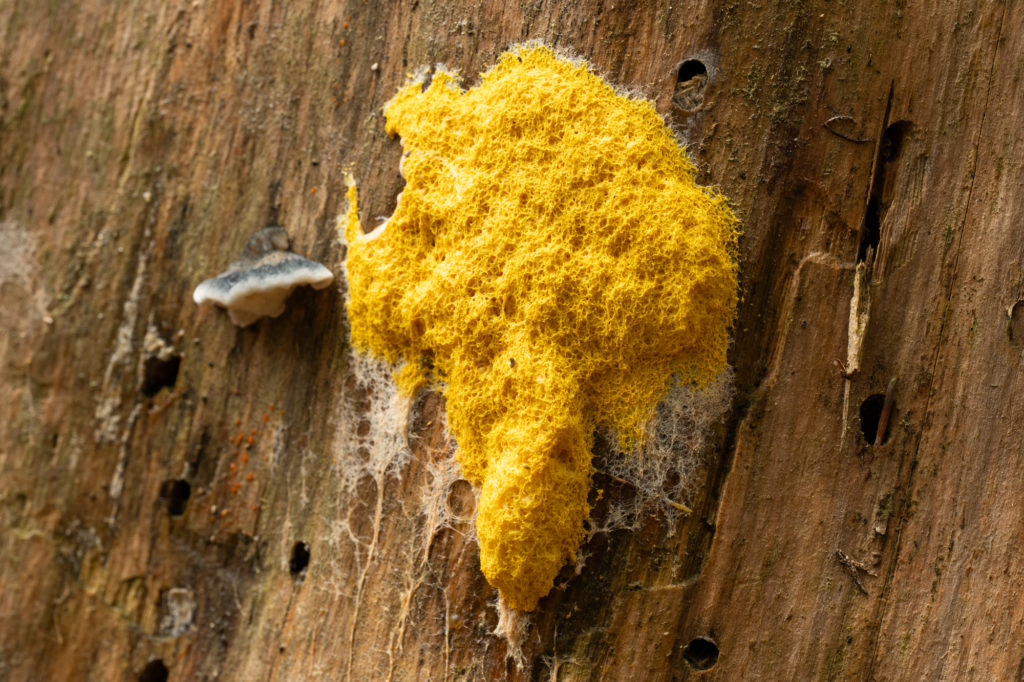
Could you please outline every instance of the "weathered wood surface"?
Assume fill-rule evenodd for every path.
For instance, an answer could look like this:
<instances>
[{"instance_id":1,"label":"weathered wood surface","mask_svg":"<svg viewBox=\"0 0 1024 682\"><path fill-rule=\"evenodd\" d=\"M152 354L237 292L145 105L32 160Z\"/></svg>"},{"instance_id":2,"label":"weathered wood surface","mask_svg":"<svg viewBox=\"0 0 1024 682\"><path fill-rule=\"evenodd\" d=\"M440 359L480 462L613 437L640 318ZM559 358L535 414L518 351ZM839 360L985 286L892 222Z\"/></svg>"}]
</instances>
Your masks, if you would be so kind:
<instances>
[{"instance_id":1,"label":"weathered wood surface","mask_svg":"<svg viewBox=\"0 0 1024 682\"><path fill-rule=\"evenodd\" d=\"M106 3L1 1L0 6L0 399L0 678L13 679L351 679L1012 679L1024 670L1022 419L1024 205L1024 3L678 3L276 2L268 0ZM706 182L720 184L742 218L744 300L735 334L736 406L708 463L695 514L672 536L653 518L642 532L597 536L586 549L586 566L541 603L522 644L528 667L516 670L495 630L494 593L480 575L469 531L473 494L446 471L441 399L423 398L409 426L412 455L401 467L353 478L343 433L359 432L366 396L352 381L341 290L297 293L287 314L240 332L221 313L192 305L191 287L234 259L253 230L275 222L289 229L299 249L337 269L343 252L335 231L347 168L359 179L365 220L392 210L400 146L384 134L380 108L415 67L442 62L473 78L509 43L535 37L588 58L610 80L647 95L690 141ZM870 247L875 256L863 290L870 298L859 372L846 380L833 362L848 360L849 313L857 261ZM885 443L865 444L858 409L898 376L893 417ZM700 58L710 73L701 108L689 113L671 103L680 62ZM715 641L719 658L704 674L689 643L700 636ZM309 566L293 576L289 566L297 541L309 545ZM450 526L432 532L429 502L442 501Z\"/></svg>"}]
</instances>

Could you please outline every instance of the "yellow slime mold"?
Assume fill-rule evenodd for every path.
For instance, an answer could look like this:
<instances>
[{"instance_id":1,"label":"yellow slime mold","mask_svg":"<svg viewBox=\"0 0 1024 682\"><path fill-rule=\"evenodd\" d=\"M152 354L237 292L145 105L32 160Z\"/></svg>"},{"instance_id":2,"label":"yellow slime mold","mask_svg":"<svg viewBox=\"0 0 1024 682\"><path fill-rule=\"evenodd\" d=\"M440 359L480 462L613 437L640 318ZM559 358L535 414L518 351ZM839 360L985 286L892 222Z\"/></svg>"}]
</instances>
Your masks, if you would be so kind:
<instances>
[{"instance_id":1,"label":"yellow slime mold","mask_svg":"<svg viewBox=\"0 0 1024 682\"><path fill-rule=\"evenodd\" d=\"M737 303L736 222L723 197L694 183L694 168L650 103L619 94L582 63L564 60L542 45L513 47L473 88L462 92L454 75L438 72L424 92L421 81L409 82L386 107L387 133L402 137L407 185L385 230L368 238L360 229L353 186L347 227L350 329L354 346L405 364L396 379L406 392L427 381L442 382L463 476L482 489L477 520L483 573L513 609L532 610L550 590L561 567L573 559L585 534L594 428L613 427L624 443L636 442L674 373L702 386L725 367L729 329Z\"/></svg>"}]
</instances>

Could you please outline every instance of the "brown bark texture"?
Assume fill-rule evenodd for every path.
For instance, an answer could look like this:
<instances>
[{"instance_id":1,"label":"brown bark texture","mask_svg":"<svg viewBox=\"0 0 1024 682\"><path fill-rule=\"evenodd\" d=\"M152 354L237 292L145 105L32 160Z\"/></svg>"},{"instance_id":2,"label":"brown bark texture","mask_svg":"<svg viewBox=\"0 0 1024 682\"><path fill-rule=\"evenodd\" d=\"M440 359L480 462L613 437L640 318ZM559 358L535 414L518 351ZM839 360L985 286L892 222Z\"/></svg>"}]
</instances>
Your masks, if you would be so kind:
<instances>
[{"instance_id":1,"label":"brown bark texture","mask_svg":"<svg viewBox=\"0 0 1024 682\"><path fill-rule=\"evenodd\" d=\"M1024 347L1024 2L652 2L157 0L0 1L0 678L8 679L776 680L1006 680L1024 677L1024 517L1024 381L1019 366ZM219 310L195 307L190 291L236 258L253 230L285 225L299 250L339 273L344 251L336 229L349 170L359 182L364 224L394 209L401 145L384 133L381 107L417 67L442 63L465 74L468 86L511 44L534 38L587 58L607 80L649 98L686 141L704 182L720 186L742 220L742 302L734 333L735 400L699 470L692 514L673 530L655 513L637 531L596 534L525 624L519 666L497 628L496 593L481 576L472 531L473 491L453 474L441 395L419 395L392 458L349 447L374 431L373 394L355 380L344 309L344 279L326 291L298 290L284 315L240 330ZM629 496L628 487L594 474L606 497ZM890 414L885 434L871 435L883 409Z\"/></svg>"}]
</instances>

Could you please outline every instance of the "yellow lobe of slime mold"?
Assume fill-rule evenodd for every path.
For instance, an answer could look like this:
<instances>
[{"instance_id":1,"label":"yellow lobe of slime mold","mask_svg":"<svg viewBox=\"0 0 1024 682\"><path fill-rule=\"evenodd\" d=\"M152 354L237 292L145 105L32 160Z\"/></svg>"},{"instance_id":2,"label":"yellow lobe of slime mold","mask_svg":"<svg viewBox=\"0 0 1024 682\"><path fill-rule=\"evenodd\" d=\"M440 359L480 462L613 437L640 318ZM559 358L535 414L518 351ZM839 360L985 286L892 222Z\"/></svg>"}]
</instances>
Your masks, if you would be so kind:
<instances>
[{"instance_id":1,"label":"yellow lobe of slime mold","mask_svg":"<svg viewBox=\"0 0 1024 682\"><path fill-rule=\"evenodd\" d=\"M530 611L550 590L561 567L573 559L585 534L594 429L612 427L626 444L637 442L674 373L701 386L725 368L728 334L737 303L736 222L723 197L694 183L694 168L650 103L618 94L584 63L563 59L544 46L519 46L503 54L478 85L463 92L454 75L438 72L425 92L420 81L409 82L385 107L387 133L402 138L407 184L384 232L370 240L361 235L353 186L347 227L348 310L354 347L406 364L395 378L407 392L427 381L444 383L450 428L458 443L457 457L464 477L481 489L477 523L483 573L512 608Z\"/></svg>"}]
</instances>

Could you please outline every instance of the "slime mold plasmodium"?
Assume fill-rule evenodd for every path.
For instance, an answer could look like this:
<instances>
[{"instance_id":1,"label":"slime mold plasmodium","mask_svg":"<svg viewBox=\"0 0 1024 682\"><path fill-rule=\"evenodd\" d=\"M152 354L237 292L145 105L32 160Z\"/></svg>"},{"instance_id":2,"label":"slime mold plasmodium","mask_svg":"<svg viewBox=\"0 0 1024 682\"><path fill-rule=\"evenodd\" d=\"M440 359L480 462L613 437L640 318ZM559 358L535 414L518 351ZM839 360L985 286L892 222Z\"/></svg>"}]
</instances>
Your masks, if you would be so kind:
<instances>
[{"instance_id":1,"label":"slime mold plasmodium","mask_svg":"<svg viewBox=\"0 0 1024 682\"><path fill-rule=\"evenodd\" d=\"M565 59L543 45L527 45L506 51L475 87L463 91L456 76L438 71L427 88L414 78L385 106L387 133L402 138L406 186L385 229L362 235L353 185L346 228L350 331L354 346L402 365L395 378L406 392L430 381L443 387L462 476L481 489L477 520L482 572L511 608L528 611L550 590L561 567L573 560L585 535L594 429L613 428L622 443L636 445L673 375L701 387L725 368L729 332L737 303L736 220L722 195L694 184L695 169L650 103L618 93L582 62Z\"/></svg>"}]
</instances>

